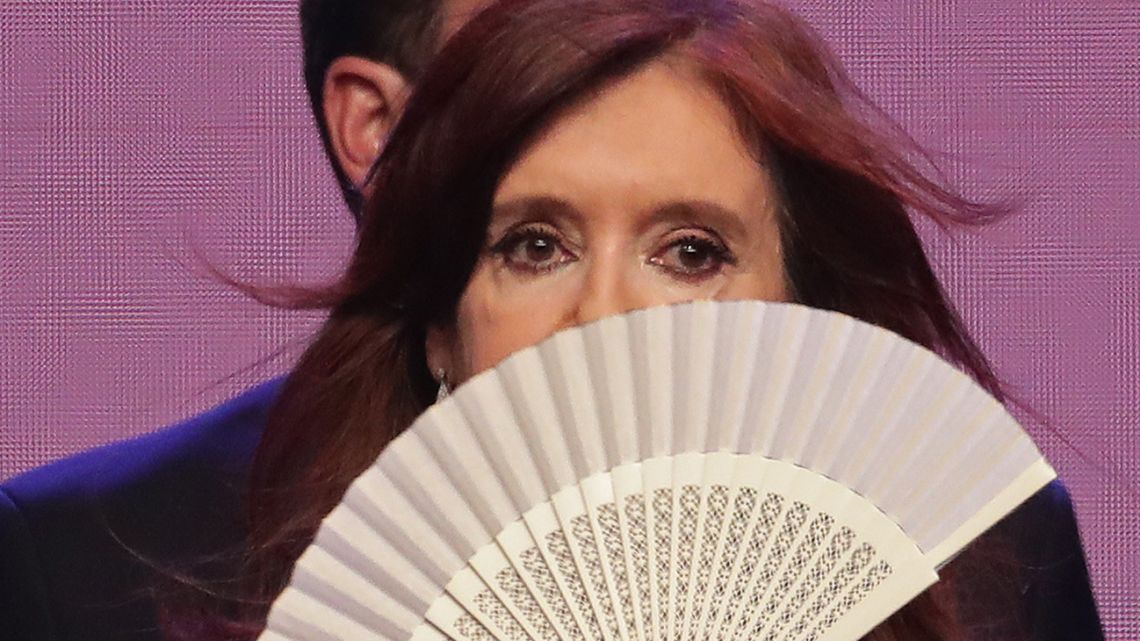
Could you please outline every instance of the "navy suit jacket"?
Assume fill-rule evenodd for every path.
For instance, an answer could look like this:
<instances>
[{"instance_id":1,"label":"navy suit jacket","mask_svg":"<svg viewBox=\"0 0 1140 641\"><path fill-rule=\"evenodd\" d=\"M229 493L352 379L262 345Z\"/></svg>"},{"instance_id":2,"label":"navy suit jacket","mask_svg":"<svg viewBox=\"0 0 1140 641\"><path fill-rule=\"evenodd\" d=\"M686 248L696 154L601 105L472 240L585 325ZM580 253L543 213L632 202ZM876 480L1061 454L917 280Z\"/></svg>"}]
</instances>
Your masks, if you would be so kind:
<instances>
[{"instance_id":1,"label":"navy suit jacket","mask_svg":"<svg viewBox=\"0 0 1140 641\"><path fill-rule=\"evenodd\" d=\"M175 426L143 437L106 446L31 471L0 485L0 641L148 641L162 638L157 629L154 590L192 566L194 576L232 572L244 535L242 494L248 468L281 381L275 380L254 388L211 411ZM213 558L216 562L202 567L199 562Z\"/></svg>"},{"instance_id":2,"label":"navy suit jacket","mask_svg":"<svg viewBox=\"0 0 1140 641\"><path fill-rule=\"evenodd\" d=\"M281 381L270 381L201 416L155 434L101 448L36 470L0 485L0 641L160 640L152 588L189 564L214 557L218 563L194 571L222 578L236 567L227 562L244 539L242 493L251 459ZM1026 631L1034 641L1096 641L1103 638L1088 579L1086 565L1069 497L1058 481L1038 493L950 565L966 579L959 585L960 615L971 626L974 639L1023 638ZM1010 604L989 597L997 593L1022 595ZM985 540L1013 542L1003 547L984 545ZM998 582L1016 581L1013 591Z\"/></svg>"}]
</instances>

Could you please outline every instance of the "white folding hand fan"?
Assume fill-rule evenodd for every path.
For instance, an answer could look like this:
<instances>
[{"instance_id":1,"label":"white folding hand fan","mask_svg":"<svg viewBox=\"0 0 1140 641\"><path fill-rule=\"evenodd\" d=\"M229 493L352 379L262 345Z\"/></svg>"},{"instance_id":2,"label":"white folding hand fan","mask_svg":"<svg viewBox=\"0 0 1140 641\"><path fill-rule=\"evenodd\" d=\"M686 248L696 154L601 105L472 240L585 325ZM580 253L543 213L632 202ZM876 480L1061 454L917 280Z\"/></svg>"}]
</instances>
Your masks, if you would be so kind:
<instances>
[{"instance_id":1,"label":"white folding hand fan","mask_svg":"<svg viewBox=\"0 0 1140 641\"><path fill-rule=\"evenodd\" d=\"M1032 442L998 402L936 355L884 330L839 314L786 304L705 302L645 310L567 330L479 375L423 415L353 484L297 564L289 586L274 605L262 640L587 641L855 640L937 580L936 568L1055 476Z\"/></svg>"}]
</instances>

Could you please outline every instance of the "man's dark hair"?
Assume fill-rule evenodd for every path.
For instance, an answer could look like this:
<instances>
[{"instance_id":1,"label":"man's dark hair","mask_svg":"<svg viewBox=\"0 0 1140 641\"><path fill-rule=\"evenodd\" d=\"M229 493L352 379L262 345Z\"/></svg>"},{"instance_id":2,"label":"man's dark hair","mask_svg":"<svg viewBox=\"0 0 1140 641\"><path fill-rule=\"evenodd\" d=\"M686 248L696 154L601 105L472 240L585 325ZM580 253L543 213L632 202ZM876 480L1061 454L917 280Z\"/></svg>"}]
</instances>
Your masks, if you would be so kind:
<instances>
[{"instance_id":1,"label":"man's dark hair","mask_svg":"<svg viewBox=\"0 0 1140 641\"><path fill-rule=\"evenodd\" d=\"M304 63L304 78L313 114L317 123L323 144L345 199L354 216L358 216L363 201L357 186L350 181L333 152L322 109L324 78L329 67L336 58L347 55L358 56L390 65L411 81L422 73L435 49L442 23L441 0L300 0L300 18Z\"/></svg>"}]
</instances>

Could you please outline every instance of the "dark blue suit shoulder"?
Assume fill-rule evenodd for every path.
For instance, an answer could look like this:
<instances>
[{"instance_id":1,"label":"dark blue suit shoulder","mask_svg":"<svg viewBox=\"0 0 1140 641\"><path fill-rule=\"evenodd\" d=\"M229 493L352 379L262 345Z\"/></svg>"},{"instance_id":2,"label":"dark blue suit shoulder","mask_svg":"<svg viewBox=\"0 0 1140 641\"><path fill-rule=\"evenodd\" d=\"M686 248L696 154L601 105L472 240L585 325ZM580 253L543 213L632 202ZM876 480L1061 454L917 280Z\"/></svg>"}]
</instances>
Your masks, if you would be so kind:
<instances>
[{"instance_id":1,"label":"dark blue suit shoulder","mask_svg":"<svg viewBox=\"0 0 1140 641\"><path fill-rule=\"evenodd\" d=\"M171 464L184 464L208 458L214 470L219 463L225 469L245 468L260 437L268 412L280 389L282 379L274 379L250 389L204 413L155 432L101 446L31 470L0 484L14 496L28 501L49 499L53 495L71 496L80 488L89 491L112 491L166 471Z\"/></svg>"},{"instance_id":2,"label":"dark blue suit shoulder","mask_svg":"<svg viewBox=\"0 0 1140 641\"><path fill-rule=\"evenodd\" d=\"M205 413L157 432L94 449L28 472L0 484L0 627L6 640L77 639L159 639L154 612L154 590L167 574L175 576L203 559L235 558L244 537L242 498L248 468L282 381L276 379L251 389Z\"/></svg>"}]
</instances>

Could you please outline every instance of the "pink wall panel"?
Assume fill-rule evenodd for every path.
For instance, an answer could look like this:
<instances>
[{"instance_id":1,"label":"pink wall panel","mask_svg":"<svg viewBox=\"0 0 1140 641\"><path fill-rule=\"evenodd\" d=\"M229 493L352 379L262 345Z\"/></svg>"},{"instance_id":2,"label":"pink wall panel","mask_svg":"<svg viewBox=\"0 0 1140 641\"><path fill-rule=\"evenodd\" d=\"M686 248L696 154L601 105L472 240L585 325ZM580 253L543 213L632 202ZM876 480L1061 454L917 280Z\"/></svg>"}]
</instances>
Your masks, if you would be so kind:
<instances>
[{"instance_id":1,"label":"pink wall panel","mask_svg":"<svg viewBox=\"0 0 1140 641\"><path fill-rule=\"evenodd\" d=\"M202 0L195 2L0 1L0 479L87 447L150 430L202 410L256 381L285 370L320 318L265 309L203 275L203 259L254 282L318 281L334 273L350 246L352 227L319 148L300 78L294 2ZM1106 627L1113 640L1140 638L1140 324L1140 5L1132 0L1030 2L925 0L917 2L803 0L794 4L828 37L863 87L938 156L955 182L974 196L1014 196L1024 202L1021 215L983 233L928 234L933 256L954 297L1012 389L1051 421L1030 427L1074 494Z\"/></svg>"}]
</instances>

